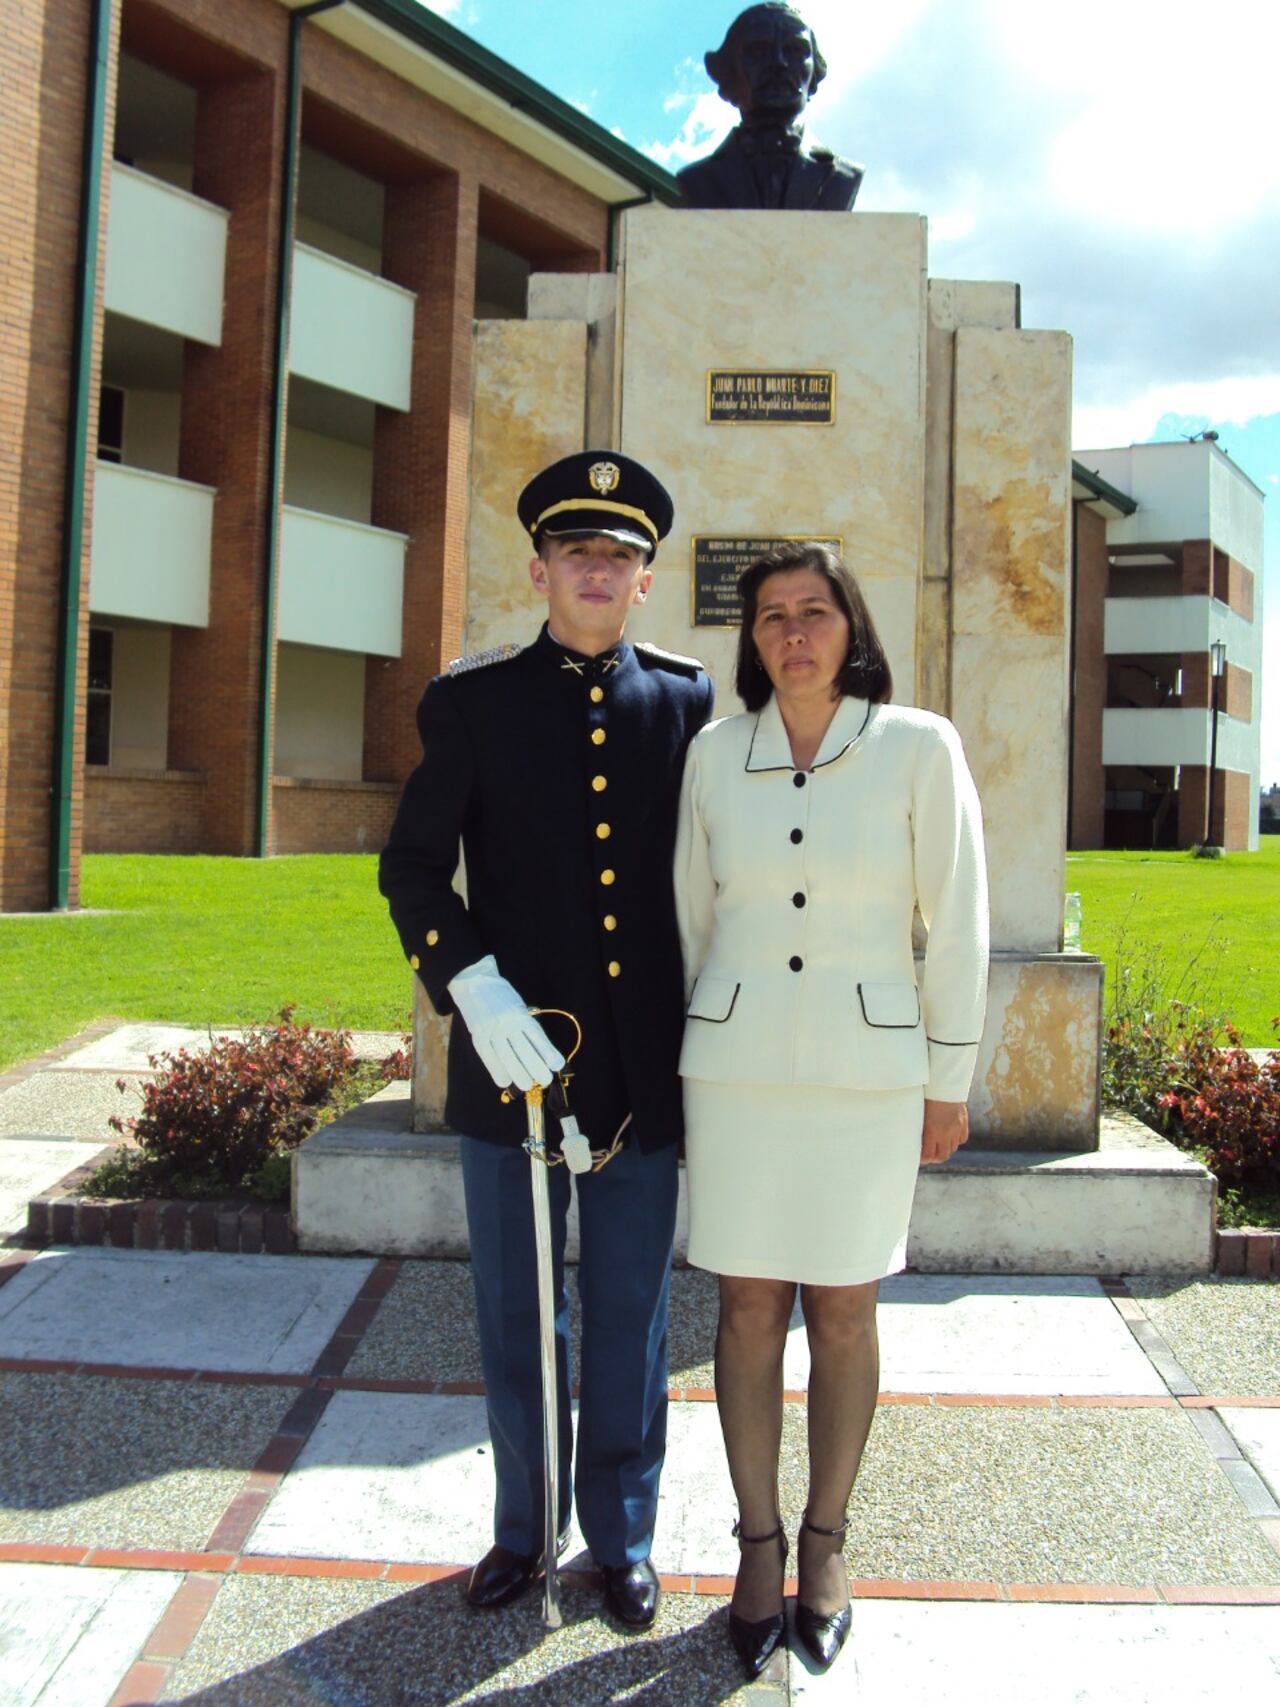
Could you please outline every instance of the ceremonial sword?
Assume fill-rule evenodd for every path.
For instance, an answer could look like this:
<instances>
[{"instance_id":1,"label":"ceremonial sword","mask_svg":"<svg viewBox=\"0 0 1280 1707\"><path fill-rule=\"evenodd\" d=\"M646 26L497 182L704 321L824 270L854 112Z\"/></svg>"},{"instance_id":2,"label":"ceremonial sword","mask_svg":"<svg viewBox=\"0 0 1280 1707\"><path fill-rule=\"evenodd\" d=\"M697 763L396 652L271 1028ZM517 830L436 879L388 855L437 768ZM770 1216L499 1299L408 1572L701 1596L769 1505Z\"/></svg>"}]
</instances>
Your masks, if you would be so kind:
<instances>
[{"instance_id":1,"label":"ceremonial sword","mask_svg":"<svg viewBox=\"0 0 1280 1707\"><path fill-rule=\"evenodd\" d=\"M574 1027L575 1039L548 1091L537 1083L524 1093L527 1119L527 1135L523 1147L530 1158L532 1206L535 1240L542 1399L544 1486L544 1575L543 1620L546 1629L559 1629L562 1623L558 1573L559 1516L558 1511L558 1393L555 1334L556 1301L547 1169L563 1161L573 1174L599 1171L621 1149L621 1128L608 1149L593 1152L568 1109L567 1082L572 1075L565 1071L582 1046L582 1028L576 1017L564 1009L530 1008L532 1016L562 1016ZM560 1117L563 1134L560 1155L549 1154L545 1134L545 1103L549 1099ZM513 1100L514 1089L502 1092L503 1101Z\"/></svg>"}]
</instances>

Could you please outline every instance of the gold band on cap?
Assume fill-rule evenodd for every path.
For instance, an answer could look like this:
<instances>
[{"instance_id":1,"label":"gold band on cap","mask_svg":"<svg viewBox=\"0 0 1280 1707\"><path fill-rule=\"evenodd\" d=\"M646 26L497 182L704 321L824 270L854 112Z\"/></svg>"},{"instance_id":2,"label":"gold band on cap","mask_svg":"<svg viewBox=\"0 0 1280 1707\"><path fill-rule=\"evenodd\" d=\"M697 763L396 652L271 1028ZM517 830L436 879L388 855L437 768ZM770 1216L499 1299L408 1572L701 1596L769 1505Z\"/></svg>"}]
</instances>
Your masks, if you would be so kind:
<instances>
[{"instance_id":1,"label":"gold band on cap","mask_svg":"<svg viewBox=\"0 0 1280 1707\"><path fill-rule=\"evenodd\" d=\"M658 531L655 525L644 511L636 507L601 498L564 500L551 506L542 512L531 525L529 529L532 536L550 518L560 513L585 510L604 511L638 521L653 537L656 545L658 538Z\"/></svg>"}]
</instances>

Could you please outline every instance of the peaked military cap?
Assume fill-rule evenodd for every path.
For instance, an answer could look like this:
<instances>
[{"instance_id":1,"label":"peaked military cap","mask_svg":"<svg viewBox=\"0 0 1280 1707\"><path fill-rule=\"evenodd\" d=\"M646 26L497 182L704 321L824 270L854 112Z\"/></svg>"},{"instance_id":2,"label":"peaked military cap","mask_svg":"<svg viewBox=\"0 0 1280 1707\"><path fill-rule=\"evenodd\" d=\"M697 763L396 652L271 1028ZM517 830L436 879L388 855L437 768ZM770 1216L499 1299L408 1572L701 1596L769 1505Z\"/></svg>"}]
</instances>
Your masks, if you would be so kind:
<instances>
[{"instance_id":1,"label":"peaked military cap","mask_svg":"<svg viewBox=\"0 0 1280 1707\"><path fill-rule=\"evenodd\" d=\"M543 536L602 535L644 548L651 554L670 529L674 515L671 496L653 474L639 462L616 451L588 450L568 455L540 472L526 485L517 502L517 514L537 547Z\"/></svg>"}]
</instances>

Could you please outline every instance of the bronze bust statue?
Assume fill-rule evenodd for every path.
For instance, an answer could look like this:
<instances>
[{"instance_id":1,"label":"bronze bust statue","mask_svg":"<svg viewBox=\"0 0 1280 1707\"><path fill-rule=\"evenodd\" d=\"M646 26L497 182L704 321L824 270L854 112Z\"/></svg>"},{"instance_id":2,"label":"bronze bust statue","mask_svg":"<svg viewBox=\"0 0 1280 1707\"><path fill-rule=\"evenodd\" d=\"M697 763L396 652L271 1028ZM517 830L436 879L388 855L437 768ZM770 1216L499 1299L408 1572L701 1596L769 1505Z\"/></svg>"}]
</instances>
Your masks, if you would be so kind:
<instances>
[{"instance_id":1,"label":"bronze bust statue","mask_svg":"<svg viewBox=\"0 0 1280 1707\"><path fill-rule=\"evenodd\" d=\"M739 108L741 122L712 154L687 166L677 175L688 208L764 208L847 212L853 208L864 169L820 147L806 147L803 134L803 111L827 70L812 30L786 0L768 0L748 7L732 23L720 49L706 53L704 64L724 99Z\"/></svg>"}]
</instances>

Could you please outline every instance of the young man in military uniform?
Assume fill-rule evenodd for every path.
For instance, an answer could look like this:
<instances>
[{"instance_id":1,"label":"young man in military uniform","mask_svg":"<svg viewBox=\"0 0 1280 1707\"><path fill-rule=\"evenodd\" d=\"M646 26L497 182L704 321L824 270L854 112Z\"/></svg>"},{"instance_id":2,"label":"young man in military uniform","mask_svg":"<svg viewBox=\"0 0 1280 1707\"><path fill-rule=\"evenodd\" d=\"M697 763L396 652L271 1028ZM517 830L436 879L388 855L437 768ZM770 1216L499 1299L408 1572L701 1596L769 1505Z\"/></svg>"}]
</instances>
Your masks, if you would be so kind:
<instances>
[{"instance_id":1,"label":"young man in military uniform","mask_svg":"<svg viewBox=\"0 0 1280 1707\"><path fill-rule=\"evenodd\" d=\"M499 1607L526 1589L542 1566L544 1514L536 1264L523 1097L499 1093L552 1082L569 1042L564 1020L537 1021L528 1008L569 1010L582 1024L583 1044L572 1064L571 1113L597 1156L620 1138L622 1148L600 1171L578 1174L582 1324L579 1423L573 1489L582 1533L603 1576L606 1606L630 1628L653 1621L659 1586L649 1558L666 1430L666 1314L682 1117L678 1067L684 992L670 875L677 801L686 745L711 714L713 686L699 663L623 640L629 611L649 593L654 552L672 524L671 498L647 468L617 452L587 451L560 460L526 485L517 509L536 551L528 569L549 616L533 645L461 662L430 683L417 712L424 758L407 783L380 867L380 882L405 951L438 1012L452 1014L445 1118L459 1133L488 1412L496 1475L495 1544L472 1572L467 1597L477 1607ZM556 1281L560 1451L559 1529L568 1528L572 1442L563 1261L570 1168L549 1168ZM462 845L468 901L451 887Z\"/></svg>"}]
</instances>

